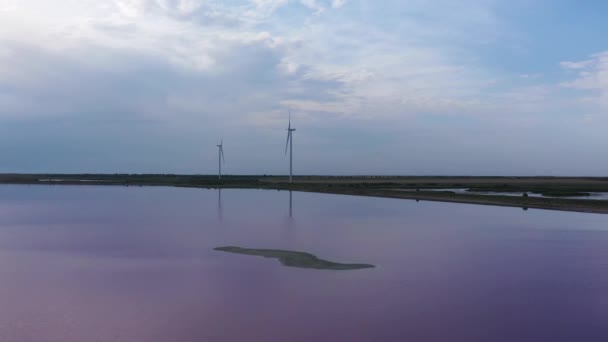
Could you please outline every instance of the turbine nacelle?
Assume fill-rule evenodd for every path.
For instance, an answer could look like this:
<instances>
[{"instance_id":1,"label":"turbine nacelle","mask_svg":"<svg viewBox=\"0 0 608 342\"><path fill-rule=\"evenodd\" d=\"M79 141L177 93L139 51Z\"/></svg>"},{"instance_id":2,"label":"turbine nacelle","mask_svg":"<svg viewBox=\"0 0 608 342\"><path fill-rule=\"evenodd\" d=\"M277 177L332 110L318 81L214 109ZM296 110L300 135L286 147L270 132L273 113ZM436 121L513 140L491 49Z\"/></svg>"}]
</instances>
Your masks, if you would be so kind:
<instances>
[{"instance_id":1,"label":"turbine nacelle","mask_svg":"<svg viewBox=\"0 0 608 342\"><path fill-rule=\"evenodd\" d=\"M218 179L222 180L221 179L222 175L222 164L225 163L225 159L223 149L223 139L222 139L219 145L215 145L218 147Z\"/></svg>"},{"instance_id":2,"label":"turbine nacelle","mask_svg":"<svg viewBox=\"0 0 608 342\"><path fill-rule=\"evenodd\" d=\"M225 163L225 159L223 149L223 139L222 139L220 144L219 145L215 145L217 146L219 150L218 151L220 155L220 159L221 159L223 163Z\"/></svg>"}]
</instances>

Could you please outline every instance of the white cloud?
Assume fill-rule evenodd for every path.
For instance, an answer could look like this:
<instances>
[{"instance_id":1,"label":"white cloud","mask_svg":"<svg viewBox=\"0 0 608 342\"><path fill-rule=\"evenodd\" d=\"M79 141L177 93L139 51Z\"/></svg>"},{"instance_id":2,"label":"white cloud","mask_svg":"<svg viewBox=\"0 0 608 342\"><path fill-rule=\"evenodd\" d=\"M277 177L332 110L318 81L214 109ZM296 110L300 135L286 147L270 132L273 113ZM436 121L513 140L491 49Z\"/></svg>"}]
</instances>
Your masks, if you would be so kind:
<instances>
[{"instance_id":1,"label":"white cloud","mask_svg":"<svg viewBox=\"0 0 608 342\"><path fill-rule=\"evenodd\" d=\"M19 7L19 1L17 0L4 0L3 3L0 3L0 12L9 12L17 10Z\"/></svg>"},{"instance_id":2,"label":"white cloud","mask_svg":"<svg viewBox=\"0 0 608 342\"><path fill-rule=\"evenodd\" d=\"M296 5L290 7L290 17L275 16L277 10L290 5L289 0L243 0L228 4L222 1L202 0L115 0L107 4L89 0L63 0L52 6L41 0L22 0L17 15L1 16L0 39L18 42L54 56L60 56L84 68L109 72L132 66L116 56L135 56L171 66L165 71L179 76L226 78L241 92L236 96L256 100L254 111L262 111L282 103L290 103L302 110L358 118L384 117L391 118L428 113L487 115L497 112L507 98L519 96L539 109L542 102L537 88L503 85L502 96L487 90L500 77L477 64L469 46L497 38L502 24L496 19L492 1L467 0L456 5L449 1L434 2L414 1L405 6L399 1L390 1L383 5L381 13L365 10L369 3L358 3L367 19L339 17L335 11L323 12L327 5L337 9L347 2L342 0L325 1L301 0L301 4L313 12ZM578 79L567 84L574 88L597 88L605 82L598 65L603 57L596 55L591 60L561 63L564 68L581 71ZM5 75L3 83L40 76L31 65L17 69L7 67L22 57L7 48L0 50L0 75ZM271 87L240 88L235 69L243 73L242 78L253 77L267 83ZM205 107L204 103L168 92L174 105L180 101L189 105L175 108L191 113L195 105ZM512 76L532 83L538 77L531 73ZM429 22L419 20L416 13L428 12ZM378 25L378 20L388 25Z\"/></svg>"},{"instance_id":3,"label":"white cloud","mask_svg":"<svg viewBox=\"0 0 608 342\"><path fill-rule=\"evenodd\" d=\"M608 91L608 51L592 55L592 59L579 62L562 62L561 65L569 69L576 69L578 72L578 78L572 81L564 83L564 86L577 89L590 90L595 90Z\"/></svg>"},{"instance_id":4,"label":"white cloud","mask_svg":"<svg viewBox=\"0 0 608 342\"><path fill-rule=\"evenodd\" d=\"M590 59L578 62L562 62L561 65L566 68L577 70L577 77L573 80L561 83L562 87L573 89L585 92L585 96L578 98L581 103L598 106L604 110L608 109L608 50L592 55Z\"/></svg>"},{"instance_id":5,"label":"white cloud","mask_svg":"<svg viewBox=\"0 0 608 342\"><path fill-rule=\"evenodd\" d=\"M253 56L239 54L253 46L259 46L255 53L272 52L277 60L260 70L245 70L263 77L277 70L285 79L276 81L286 101L309 103L307 109L342 112L348 107L351 116L367 117L371 111L393 116L408 107L403 107L405 94L418 93L417 110L425 103L435 109L431 99L444 103L475 103L484 76L477 68L458 65L459 61L446 58L453 47L445 41L453 37L440 35L432 28L432 34L412 18L399 18L405 25L403 31L383 31L371 25L345 19L335 20L327 15L319 16L296 12L295 16L285 20L272 16L276 10L289 4L288 0L248 0L229 5L215 1L177 0L115 0L109 4L88 0L63 0L52 6L42 0L22 0L18 14L0 18L4 23L0 37L66 58L87 68L110 71L120 67L121 60L112 56L133 55L163 61L173 66L176 73L201 73L218 76L227 73L239 63L246 65ZM318 13L326 9L319 1L301 0L302 5ZM29 67L20 68L19 78L38 77ZM336 7L344 6L344 1L332 1L331 6ZM324 92L312 91L310 84L317 84ZM291 25L294 20L304 22L303 26ZM424 37L425 43L417 43L417 36ZM256 94L256 88L242 90ZM231 56L231 64L226 64L226 56ZM469 33L469 28L463 25L460 29ZM429 48L428 43L438 44ZM349 104L337 105L340 101Z\"/></svg>"},{"instance_id":6,"label":"white cloud","mask_svg":"<svg viewBox=\"0 0 608 342\"><path fill-rule=\"evenodd\" d=\"M321 5L315 0L300 0L302 5L316 12L317 13L322 13L324 10L325 12L325 7Z\"/></svg>"},{"instance_id":7,"label":"white cloud","mask_svg":"<svg viewBox=\"0 0 608 342\"><path fill-rule=\"evenodd\" d=\"M534 74L519 74L520 78L528 80L533 80L538 79L542 77L542 74L536 73Z\"/></svg>"},{"instance_id":8,"label":"white cloud","mask_svg":"<svg viewBox=\"0 0 608 342\"><path fill-rule=\"evenodd\" d=\"M288 3L288 0L251 0L251 2L255 4L257 8L278 8L284 6Z\"/></svg>"},{"instance_id":9,"label":"white cloud","mask_svg":"<svg viewBox=\"0 0 608 342\"><path fill-rule=\"evenodd\" d=\"M279 70L284 73L289 75L293 75L297 73L301 66L294 62L289 60L288 58L284 58L278 66Z\"/></svg>"},{"instance_id":10,"label":"white cloud","mask_svg":"<svg viewBox=\"0 0 608 342\"><path fill-rule=\"evenodd\" d=\"M331 6L333 7L331 8L337 9L342 7L349 1L347 0L333 0Z\"/></svg>"},{"instance_id":11,"label":"white cloud","mask_svg":"<svg viewBox=\"0 0 608 342\"><path fill-rule=\"evenodd\" d=\"M568 61L560 62L560 66L566 69L571 69L576 70L583 69L587 68L593 64L593 60L586 60L584 61L576 62L572 62Z\"/></svg>"}]
</instances>

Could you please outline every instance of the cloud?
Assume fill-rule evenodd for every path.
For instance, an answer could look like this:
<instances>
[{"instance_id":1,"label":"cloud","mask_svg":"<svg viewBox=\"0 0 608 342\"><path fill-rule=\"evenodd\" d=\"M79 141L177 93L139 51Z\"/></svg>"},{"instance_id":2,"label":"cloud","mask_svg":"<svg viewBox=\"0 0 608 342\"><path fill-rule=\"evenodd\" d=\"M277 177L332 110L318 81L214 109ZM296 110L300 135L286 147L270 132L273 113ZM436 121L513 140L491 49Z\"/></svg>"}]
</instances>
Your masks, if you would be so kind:
<instances>
[{"instance_id":1,"label":"cloud","mask_svg":"<svg viewBox=\"0 0 608 342\"><path fill-rule=\"evenodd\" d=\"M563 83L564 86L570 88L586 90L593 90L608 91L608 51L592 55L591 59L578 62L563 62L559 64L565 68L570 69L574 69L578 71L578 78L572 81Z\"/></svg>"},{"instance_id":2,"label":"cloud","mask_svg":"<svg viewBox=\"0 0 608 342\"><path fill-rule=\"evenodd\" d=\"M561 83L562 87L585 92L584 96L579 98L579 102L596 106L604 110L608 109L608 51L593 54L590 59L578 62L563 62L559 64L564 68L578 71L575 79Z\"/></svg>"},{"instance_id":3,"label":"cloud","mask_svg":"<svg viewBox=\"0 0 608 342\"><path fill-rule=\"evenodd\" d=\"M316 12L317 13L322 13L324 10L325 12L325 7L321 5L315 0L300 0L302 5Z\"/></svg>"},{"instance_id":4,"label":"cloud","mask_svg":"<svg viewBox=\"0 0 608 342\"><path fill-rule=\"evenodd\" d=\"M269 8L276 9L283 6L287 5L288 1L289 0L251 0L251 2L255 4L258 8Z\"/></svg>"},{"instance_id":5,"label":"cloud","mask_svg":"<svg viewBox=\"0 0 608 342\"><path fill-rule=\"evenodd\" d=\"M461 47L487 40L487 36L478 36L481 31L494 32L499 24L491 15L492 9L472 0L456 5L441 1L450 10L440 10L441 6L415 1L405 7L398 1L385 3L381 17L372 11L364 11L374 19L370 22L324 12L324 3L302 0L303 5L316 13L293 6L286 0L248 0L228 4L218 1L174 0L116 0L109 5L102 6L88 0L79 4L64 0L54 14L44 19L44 30L33 30L31 23L39 19L35 6L42 3L38 0L24 0L19 21L9 21L10 30L2 38L21 42L21 48L12 50L12 58L4 57L2 65L13 65L17 62L44 65L50 70L62 70L62 78L88 78L93 85L96 78L117 86L95 90L86 86L81 89L67 81L54 88L84 93L66 109L58 104L63 97L57 95L45 113L90 113L87 107L99 93L99 100L111 103L112 110L138 117L162 119L161 112L170 113L175 120L213 109L235 117L247 115L221 103L225 101L251 101L248 110L255 113L274 113L277 106L291 105L305 121L330 115L358 120L404 120L415 115L433 114L482 116L496 115L505 98L487 90L496 77L475 63L470 51ZM19 99L44 92L49 83L16 91L14 83L49 79L25 65L21 69L8 68L4 72L13 74L0 82L13 85L11 95L5 95L2 101L14 107ZM126 83L138 86L130 91L138 96L112 96L114 88L128 95L130 90L119 87L125 82L121 74L146 83L154 74L165 86L145 87L134 81ZM428 11L433 24L429 25L413 15L423 10ZM380 29L377 19L400 24L390 30ZM233 93L229 96L205 97L204 93L217 94L219 90ZM529 91L525 88L505 88L505 94ZM290 10L289 18L273 14L280 9ZM30 54L40 55L42 60L28 63ZM467 20L451 14L469 11ZM346 2L332 1L327 6L342 6ZM442 30L440 22L445 22L451 30ZM24 117L33 117L35 110L30 109ZM403 15L391 16L400 9ZM142 105L149 96L150 104Z\"/></svg>"},{"instance_id":6,"label":"cloud","mask_svg":"<svg viewBox=\"0 0 608 342\"><path fill-rule=\"evenodd\" d=\"M54 7L48 7L51 15L41 18L38 9L44 3L38 0L23 0L18 20L7 20L8 30L3 33L3 40L21 42L21 48L5 49L2 65L7 66L21 60L22 69L6 68L0 72L12 74L4 78L3 83L28 82L48 79L43 74L47 72L26 66L32 53L45 60L30 63L47 66L47 70L63 70L62 78L77 79L84 75L92 81L98 78L119 84L124 81L121 72L129 73L134 79L148 79L147 75L162 74L167 83L165 97L181 98L192 111L194 103L203 104L168 92L171 87L178 89L188 73L211 92L216 91L208 82L212 78L222 83L235 82L230 87L241 90L240 98L266 99L267 103L257 105L267 108L284 103L301 104L299 109L320 112L366 118L373 112L381 116L392 116L411 110L422 111L440 108L449 109L449 105L438 106L432 102L466 105L477 102L485 75L475 66L459 65L460 61L446 58L453 46L449 44L428 47L429 42L445 43L451 36L427 35L427 28L415 26L417 21L406 20L410 25L393 32L388 32L344 18L311 17L305 12L294 12L289 20L304 20L302 27L288 25L279 17L273 17L272 13L288 5L287 0L251 0L228 5L221 2L186 0L119 0L103 5L88 0L78 3L65 0ZM128 106L129 96L117 101L123 109L149 117L151 109L141 107L136 96L131 97L133 104ZM303 0L302 4L318 13L326 8L317 1ZM22 97L30 96L24 91L43 92L48 83L38 87L22 88ZM136 94L158 100L159 94L146 94L147 88L131 90ZM241 86L236 69L241 78L264 83ZM78 92L77 88L66 80L62 85L67 90ZM147 62L145 72L137 68L137 59ZM83 98L112 91L104 88L98 92L91 91ZM411 38L418 36L425 37L426 43L419 43ZM12 103L20 93L13 89ZM262 63L255 54L268 58ZM63 62L73 64L73 68L66 68ZM331 4L339 6L345 3L338 1ZM32 25L42 19L42 26ZM157 104L151 108L165 108ZM412 92L419 100L413 101ZM417 103L412 108L406 104Z\"/></svg>"},{"instance_id":7,"label":"cloud","mask_svg":"<svg viewBox=\"0 0 608 342\"><path fill-rule=\"evenodd\" d=\"M10 12L18 10L19 4L18 0L6 0L1 4L0 5L0 12Z\"/></svg>"},{"instance_id":8,"label":"cloud","mask_svg":"<svg viewBox=\"0 0 608 342\"><path fill-rule=\"evenodd\" d=\"M560 62L560 66L566 69L571 69L576 70L589 68L588 67L593 64L593 60L586 60L584 61L576 62L572 62L568 61Z\"/></svg>"},{"instance_id":9,"label":"cloud","mask_svg":"<svg viewBox=\"0 0 608 342\"><path fill-rule=\"evenodd\" d=\"M607 102L606 52L563 63L551 62L558 77L543 69L496 66L492 53L516 39L503 14L504 2L489 0L386 1L382 2L333 0L121 0L105 1L83 0L22 0L2 2L0 15L0 123L70 123L89 133L92 125L101 124L131 132L130 127L161 125L157 132L166 132L184 151L192 140L230 130L237 136L247 136L247 145L263 144L284 130L285 108L292 107L298 127L316 128L308 133L330 139L333 131L348 125L355 141L367 129L391 131L393 143L406 134L434 135L436 122L483 122L488 127L518 127L569 113L569 118L598 116L588 108ZM133 135L157 148L159 143L133 129ZM447 142L440 137L435 137L437 145ZM453 134L446 128L441 135Z\"/></svg>"},{"instance_id":10,"label":"cloud","mask_svg":"<svg viewBox=\"0 0 608 342\"><path fill-rule=\"evenodd\" d=\"M342 7L349 1L347 0L333 0L331 4L331 7L335 9L337 9Z\"/></svg>"}]
</instances>

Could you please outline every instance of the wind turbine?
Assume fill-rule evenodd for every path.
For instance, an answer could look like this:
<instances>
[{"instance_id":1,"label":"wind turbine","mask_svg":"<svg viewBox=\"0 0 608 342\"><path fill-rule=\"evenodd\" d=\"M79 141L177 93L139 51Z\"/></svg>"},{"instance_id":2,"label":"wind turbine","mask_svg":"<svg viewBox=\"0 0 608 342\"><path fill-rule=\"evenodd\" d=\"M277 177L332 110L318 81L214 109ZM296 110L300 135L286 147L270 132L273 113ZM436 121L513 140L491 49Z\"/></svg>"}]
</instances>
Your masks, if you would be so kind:
<instances>
[{"instance_id":1,"label":"wind turbine","mask_svg":"<svg viewBox=\"0 0 608 342\"><path fill-rule=\"evenodd\" d=\"M222 163L225 163L225 161L223 149L223 139L222 139L220 144L216 146L218 147L218 179L221 180L222 174Z\"/></svg>"},{"instance_id":2,"label":"wind turbine","mask_svg":"<svg viewBox=\"0 0 608 342\"><path fill-rule=\"evenodd\" d=\"M292 173L293 167L293 134L296 130L297 129L291 127L291 112L289 109L289 123L287 131L288 131L287 138L285 153L287 156L287 151L289 147L290 157L290 171L289 182L292 183L293 179L293 171Z\"/></svg>"}]
</instances>

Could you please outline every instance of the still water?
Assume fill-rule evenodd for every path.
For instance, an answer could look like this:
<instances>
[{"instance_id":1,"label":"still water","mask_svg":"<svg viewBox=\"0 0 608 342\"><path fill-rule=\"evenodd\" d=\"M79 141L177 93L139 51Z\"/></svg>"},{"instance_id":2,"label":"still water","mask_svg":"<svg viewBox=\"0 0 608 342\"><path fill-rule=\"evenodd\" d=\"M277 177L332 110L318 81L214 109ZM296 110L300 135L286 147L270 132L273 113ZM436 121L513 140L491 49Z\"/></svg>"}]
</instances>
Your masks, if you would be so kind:
<instances>
[{"instance_id":1,"label":"still water","mask_svg":"<svg viewBox=\"0 0 608 342\"><path fill-rule=\"evenodd\" d=\"M0 187L0 341L19 342L126 341L131 342L278 341L517 341L587 341L608 341L608 216L535 210L303 193L293 193L291 218L288 192L240 190L218 190L138 187L52 186L7 186ZM213 251L218 245L302 251L337 262L374 264L376 268L342 271L290 268L273 259Z\"/></svg>"}]
</instances>

